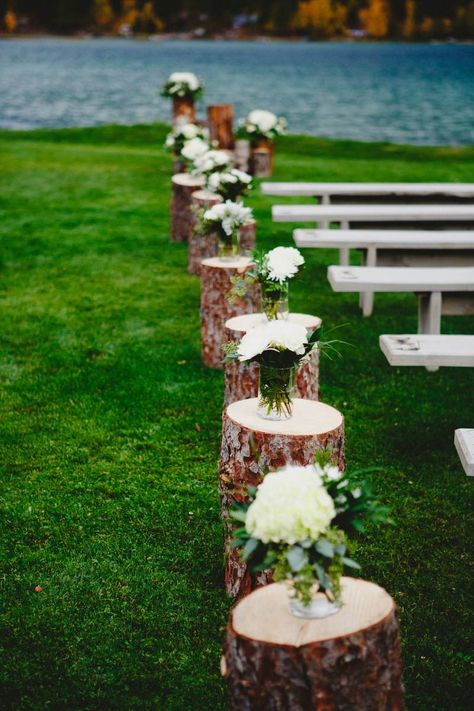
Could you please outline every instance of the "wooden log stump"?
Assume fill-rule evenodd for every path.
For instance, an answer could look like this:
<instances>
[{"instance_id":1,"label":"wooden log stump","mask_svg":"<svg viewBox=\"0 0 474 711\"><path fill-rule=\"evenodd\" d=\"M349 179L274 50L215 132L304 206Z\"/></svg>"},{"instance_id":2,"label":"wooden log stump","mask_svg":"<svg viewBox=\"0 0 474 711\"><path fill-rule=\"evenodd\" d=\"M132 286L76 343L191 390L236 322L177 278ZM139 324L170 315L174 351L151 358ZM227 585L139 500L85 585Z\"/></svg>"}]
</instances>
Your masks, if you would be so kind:
<instances>
[{"instance_id":1,"label":"wooden log stump","mask_svg":"<svg viewBox=\"0 0 474 711\"><path fill-rule=\"evenodd\" d=\"M271 177L273 166L273 150L271 145L267 148L256 148L252 150L251 159L251 173L257 178Z\"/></svg>"},{"instance_id":2,"label":"wooden log stump","mask_svg":"<svg viewBox=\"0 0 474 711\"><path fill-rule=\"evenodd\" d=\"M192 210L192 193L204 187L204 179L187 173L180 173L172 177L171 219L170 239L174 242L187 242L193 229L194 217Z\"/></svg>"},{"instance_id":3,"label":"wooden log stump","mask_svg":"<svg viewBox=\"0 0 474 711\"><path fill-rule=\"evenodd\" d=\"M250 168L249 166L250 160L250 142L245 139L237 139L235 142L234 157L235 163L237 168L245 172L248 172Z\"/></svg>"},{"instance_id":4,"label":"wooden log stump","mask_svg":"<svg viewBox=\"0 0 474 711\"><path fill-rule=\"evenodd\" d=\"M232 104L221 104L219 105L211 105L207 107L208 123L211 141L216 141L219 149L233 150L234 146L233 121L233 108Z\"/></svg>"},{"instance_id":5,"label":"wooden log stump","mask_svg":"<svg viewBox=\"0 0 474 711\"><path fill-rule=\"evenodd\" d=\"M195 123L196 119L196 111L195 100L191 97L181 97L175 96L172 100L172 117L174 126L178 126L187 123Z\"/></svg>"},{"instance_id":6,"label":"wooden log stump","mask_svg":"<svg viewBox=\"0 0 474 711\"><path fill-rule=\"evenodd\" d=\"M194 274L200 274L201 270L201 264L204 259L210 258L218 255L218 239L217 235L213 233L207 234L199 234L194 230L189 241L188 250L188 272ZM256 239L256 221L252 219L248 222L240 227L240 247L242 256L246 256L255 249ZM200 200L201 193L213 194L206 191L197 191L193 196L193 200Z\"/></svg>"},{"instance_id":7,"label":"wooden log stump","mask_svg":"<svg viewBox=\"0 0 474 711\"><path fill-rule=\"evenodd\" d=\"M261 297L260 290L256 285L251 287L244 298L238 299L235 304L229 304L226 298L226 293L232 288L231 278L239 274L243 274L254 265L251 259L247 257L239 257L234 260L224 261L216 257L203 260L201 267L201 328L202 358L204 363L210 367L222 369L224 329L225 323L228 319L245 313L259 312L261 308Z\"/></svg>"},{"instance_id":8,"label":"wooden log stump","mask_svg":"<svg viewBox=\"0 0 474 711\"><path fill-rule=\"evenodd\" d=\"M233 711L404 711L404 692L402 682L402 658L396 605L388 593L380 587L368 581L342 577L343 608L334 615L325 619L305 620L294 617L288 610L288 593L285 584L272 584L257 590L238 603L231 613L228 625L221 669L229 685Z\"/></svg>"},{"instance_id":9,"label":"wooden log stump","mask_svg":"<svg viewBox=\"0 0 474 711\"><path fill-rule=\"evenodd\" d=\"M285 421L274 421L266 420L257 415L257 398L233 402L224 411L219 473L219 490L221 502L221 511L225 529L225 588L230 595L240 597L247 594L255 587L269 581L269 572L264 572L258 580L251 576L239 555L230 545L232 537L232 522L229 516L229 511L236 501L245 501L247 497L247 485L259 485L262 479L261 468L274 470L289 464L304 466L313 463L316 452L331 447L332 451L331 462L344 469L344 422L342 414L331 406L318 402L295 398L292 418Z\"/></svg>"},{"instance_id":10,"label":"wooden log stump","mask_svg":"<svg viewBox=\"0 0 474 711\"><path fill-rule=\"evenodd\" d=\"M253 363L247 364L232 360L224 365L224 407L235 401L257 397L258 391L258 364ZM319 400L319 350L315 349L310 356L309 361L302 364L297 371L295 381L295 396L302 399ZM248 314L230 319L225 323L225 331L224 338L225 342L234 342L239 343L244 334L249 330L257 326L267 323L266 315L262 314ZM287 316L289 321L303 325L311 332L322 326L320 317L303 314L291 313Z\"/></svg>"},{"instance_id":11,"label":"wooden log stump","mask_svg":"<svg viewBox=\"0 0 474 711\"><path fill-rule=\"evenodd\" d=\"M206 189L194 191L191 198L193 218L193 229L188 244L188 272L192 274L200 274L202 260L217 255L217 241L214 235L199 234L196 229L198 224L198 213L209 208L223 200L221 196Z\"/></svg>"},{"instance_id":12,"label":"wooden log stump","mask_svg":"<svg viewBox=\"0 0 474 711\"><path fill-rule=\"evenodd\" d=\"M173 161L173 174L175 175L179 173L183 173L187 172L186 168L186 164L184 160L182 160L179 158L175 157Z\"/></svg>"}]
</instances>

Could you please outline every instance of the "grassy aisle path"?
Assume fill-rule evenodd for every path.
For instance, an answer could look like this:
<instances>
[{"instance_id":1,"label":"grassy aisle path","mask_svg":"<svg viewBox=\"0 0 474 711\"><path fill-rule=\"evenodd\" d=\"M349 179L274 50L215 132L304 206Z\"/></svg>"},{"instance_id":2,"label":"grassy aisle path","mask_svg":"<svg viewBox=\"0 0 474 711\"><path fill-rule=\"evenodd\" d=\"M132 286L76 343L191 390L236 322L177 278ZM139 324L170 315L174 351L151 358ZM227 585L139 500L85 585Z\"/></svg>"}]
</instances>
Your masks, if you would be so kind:
<instances>
[{"instance_id":1,"label":"grassy aisle path","mask_svg":"<svg viewBox=\"0 0 474 711\"><path fill-rule=\"evenodd\" d=\"M200 366L198 279L186 275L186 246L168 244L169 158L162 149L164 126L11 133L0 132L1 171L0 332L1 603L0 621L0 693L4 709L150 710L227 709L227 698L218 673L221 633L230 606L222 590L222 541L216 485L222 399L222 375ZM322 399L345 412L348 467L378 464L386 471L372 476L374 488L393 509L398 526L361 542L357 551L364 575L387 587L400 605L409 709L462 711L470 695L467 680L474 661L469 655L469 630L472 623L469 498L473 485L463 476L452 442L455 427L474 425L474 371L442 368L438 373L389 367L378 349L378 334L416 329L416 298L411 295L378 296L372 319L361 319L355 295L332 294L324 273L337 254L330 250L307 253L307 268L292 294L292 309L321 315L327 327L347 322L340 336L354 344L342 360L322 362ZM359 180L474 180L474 150L410 148L290 137L280 142L276 179ZM270 200L256 193L250 200L257 213L259 246L290 244L291 227L270 224ZM474 318L444 318L443 332L474 333Z\"/></svg>"}]
</instances>

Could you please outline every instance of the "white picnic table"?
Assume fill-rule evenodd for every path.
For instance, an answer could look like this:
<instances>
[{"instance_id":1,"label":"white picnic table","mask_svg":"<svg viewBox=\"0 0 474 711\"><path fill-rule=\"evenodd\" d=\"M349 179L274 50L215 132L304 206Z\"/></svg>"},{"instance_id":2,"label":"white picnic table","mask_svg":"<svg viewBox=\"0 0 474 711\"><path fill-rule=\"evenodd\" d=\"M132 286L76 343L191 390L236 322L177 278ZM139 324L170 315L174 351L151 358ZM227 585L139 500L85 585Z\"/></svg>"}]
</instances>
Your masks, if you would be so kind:
<instances>
[{"instance_id":1,"label":"white picnic table","mask_svg":"<svg viewBox=\"0 0 474 711\"><path fill-rule=\"evenodd\" d=\"M262 182L261 186L262 194L276 196L302 196L326 198L323 204L329 204L331 196L353 196L368 197L389 196L404 197L417 196L421 197L438 196L443 196L461 198L474 198L474 183L405 183L401 182L385 183L333 182Z\"/></svg>"},{"instance_id":2,"label":"white picnic table","mask_svg":"<svg viewBox=\"0 0 474 711\"><path fill-rule=\"evenodd\" d=\"M415 292L419 298L419 314L418 333L440 334L441 313L456 314L473 313L474 293L474 267L426 267L420 268L382 267L361 267L329 266L328 271L328 279L334 291L341 292ZM443 295L447 303L443 305Z\"/></svg>"}]
</instances>

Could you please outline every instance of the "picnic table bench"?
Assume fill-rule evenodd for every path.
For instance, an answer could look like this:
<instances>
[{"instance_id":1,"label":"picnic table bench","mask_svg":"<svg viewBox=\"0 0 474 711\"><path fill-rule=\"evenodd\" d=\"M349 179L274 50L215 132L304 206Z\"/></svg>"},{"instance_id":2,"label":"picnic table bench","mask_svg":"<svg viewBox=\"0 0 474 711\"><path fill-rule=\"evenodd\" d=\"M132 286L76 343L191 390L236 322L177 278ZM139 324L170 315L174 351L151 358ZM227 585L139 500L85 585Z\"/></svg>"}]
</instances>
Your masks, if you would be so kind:
<instances>
[{"instance_id":1,"label":"picnic table bench","mask_svg":"<svg viewBox=\"0 0 474 711\"><path fill-rule=\"evenodd\" d=\"M422 268L380 267L356 267L330 266L328 270L328 279L334 291L343 292L413 292L419 295L419 306L418 333L440 334L441 314L454 315L474 313L474 267L426 267Z\"/></svg>"},{"instance_id":2,"label":"picnic table bench","mask_svg":"<svg viewBox=\"0 0 474 711\"><path fill-rule=\"evenodd\" d=\"M455 438L454 440L455 446L462 464L467 476L474 476L474 429L464 428L460 428L455 431Z\"/></svg>"},{"instance_id":3,"label":"picnic table bench","mask_svg":"<svg viewBox=\"0 0 474 711\"><path fill-rule=\"evenodd\" d=\"M404 198L411 197L432 197L436 198L440 196L465 199L474 198L474 183L369 183L347 182L263 182L261 185L262 193L266 195L296 197L303 196L320 198L323 204L330 204L331 198L336 197L375 197L379 196Z\"/></svg>"},{"instance_id":4,"label":"picnic table bench","mask_svg":"<svg viewBox=\"0 0 474 711\"><path fill-rule=\"evenodd\" d=\"M380 347L390 365L395 366L423 366L433 370L442 367L474 367L474 335L435 335L420 334L416 335L380 335L379 340Z\"/></svg>"}]
</instances>

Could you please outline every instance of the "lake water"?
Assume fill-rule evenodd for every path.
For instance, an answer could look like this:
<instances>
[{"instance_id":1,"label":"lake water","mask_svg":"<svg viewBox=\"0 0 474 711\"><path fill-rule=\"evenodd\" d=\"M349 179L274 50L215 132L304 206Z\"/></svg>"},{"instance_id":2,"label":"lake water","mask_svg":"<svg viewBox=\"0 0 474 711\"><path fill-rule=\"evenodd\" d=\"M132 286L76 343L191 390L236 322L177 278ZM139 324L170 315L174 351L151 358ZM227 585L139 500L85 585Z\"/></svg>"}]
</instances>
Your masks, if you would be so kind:
<instances>
[{"instance_id":1,"label":"lake water","mask_svg":"<svg viewBox=\"0 0 474 711\"><path fill-rule=\"evenodd\" d=\"M147 41L112 39L77 39L0 40L0 127L21 129L94 125L106 123L130 124L170 119L169 101L159 96L159 87L172 70L195 71L206 83L205 102L210 103L234 103L236 117L244 116L251 108L267 108L287 117L290 132L332 137L417 144L474 144L474 45L425 45L288 42L170 41Z\"/></svg>"}]
</instances>

